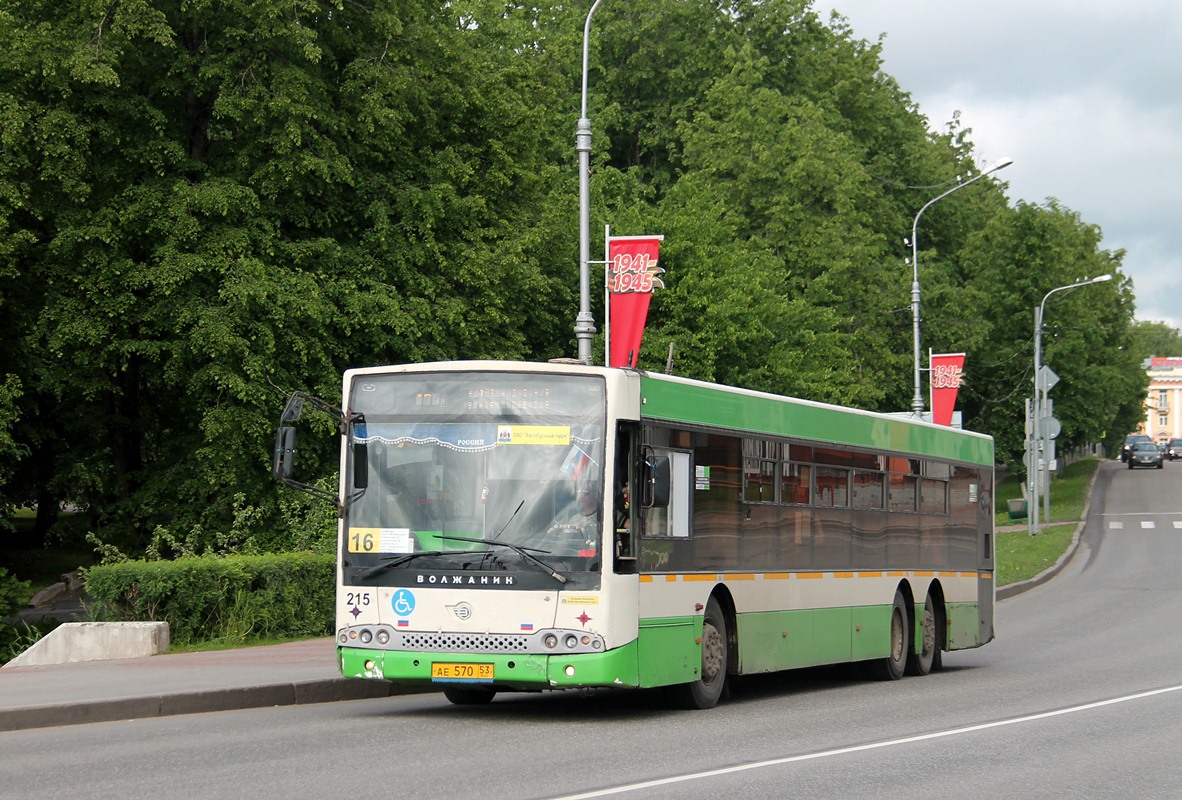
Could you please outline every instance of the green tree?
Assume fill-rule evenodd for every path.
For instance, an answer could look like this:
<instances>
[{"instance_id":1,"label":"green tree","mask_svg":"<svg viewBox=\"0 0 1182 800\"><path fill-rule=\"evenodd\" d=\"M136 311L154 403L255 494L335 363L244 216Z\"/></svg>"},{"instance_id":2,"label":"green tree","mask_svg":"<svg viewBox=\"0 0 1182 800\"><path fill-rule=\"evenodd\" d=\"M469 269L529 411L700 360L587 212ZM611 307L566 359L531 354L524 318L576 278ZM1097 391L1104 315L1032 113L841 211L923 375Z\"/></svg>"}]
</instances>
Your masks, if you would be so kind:
<instances>
[{"instance_id":1,"label":"green tree","mask_svg":"<svg viewBox=\"0 0 1182 800\"><path fill-rule=\"evenodd\" d=\"M1142 358L1148 358L1152 356L1164 356L1169 357L1182 355L1182 330L1171 327L1168 323L1157 321L1135 321L1131 330L1134 352Z\"/></svg>"},{"instance_id":2,"label":"green tree","mask_svg":"<svg viewBox=\"0 0 1182 800\"><path fill-rule=\"evenodd\" d=\"M546 358L571 354L577 295L575 128L580 113L582 29L591 2L510 4L488 0L343 2L339 0L30 0L0 8L0 473L0 503L37 503L44 532L60 499L92 508L101 536L133 547L173 540L187 547L278 549L324 543L322 509L282 497L268 476L270 441L285 393L301 387L332 401L349 366L456 358ZM640 363L660 369L672 342L680 374L879 410L907 410L913 392L908 229L922 204L974 168L971 132L954 119L937 135L903 89L882 70L880 44L859 41L841 18L823 23L804 0L635 0L603 4L592 27L589 111L593 121L592 229L663 234L667 289L655 296ZM924 346L970 354L963 408L970 427L993 434L1006 461L1021 449L1022 401L1030 386L1030 310L1049 288L1120 267L1121 254L1099 250L1099 231L1059 205L1010 207L992 178L951 196L925 213L919 235ZM1144 389L1130 283L1123 279L1054 301L1044 357L1065 380L1053 395L1069 443L1134 425ZM328 482L335 467L330 419L308 417L326 435L301 441L301 471Z\"/></svg>"},{"instance_id":3,"label":"green tree","mask_svg":"<svg viewBox=\"0 0 1182 800\"><path fill-rule=\"evenodd\" d=\"M1100 230L1083 222L1078 215L1053 201L1041 206L1023 203L997 216L973 239L962 260L981 332L968 351L968 385L962 390L966 415L996 437L999 460L1019 465L1024 439L1024 401L1033 391L1033 310L1050 290L1107 273L1117 275L1117 280L1053 295L1048 301L1042 334L1042 361L1058 374L1061 382L1051 391L1055 415L1064 425L1057 446L1065 450L1122 428L1126 410L1144 395L1145 376L1138 359L1129 349L1133 309L1132 284L1118 274L1123 253L1100 250Z\"/></svg>"},{"instance_id":4,"label":"green tree","mask_svg":"<svg viewBox=\"0 0 1182 800\"><path fill-rule=\"evenodd\" d=\"M23 445L53 435L54 472L9 493L33 498L46 488L94 508L104 530L141 546L157 525L228 531L246 510L251 534L274 522L278 507L267 475L269 442L284 390L300 386L333 398L343 368L360 363L532 355L559 340L560 322L552 312L569 290L545 273L555 245L514 234L536 221L554 227L550 194L563 186L547 136L556 89L540 63L504 46L505 26L462 24L456 8L426 1L370 6L322 2L113 2L78 0L66 3L27 3L0 15L0 110L6 147L0 167L0 232L10 270L34 301L10 331L21 343L19 357L36 356L24 371Z\"/></svg>"}]
</instances>

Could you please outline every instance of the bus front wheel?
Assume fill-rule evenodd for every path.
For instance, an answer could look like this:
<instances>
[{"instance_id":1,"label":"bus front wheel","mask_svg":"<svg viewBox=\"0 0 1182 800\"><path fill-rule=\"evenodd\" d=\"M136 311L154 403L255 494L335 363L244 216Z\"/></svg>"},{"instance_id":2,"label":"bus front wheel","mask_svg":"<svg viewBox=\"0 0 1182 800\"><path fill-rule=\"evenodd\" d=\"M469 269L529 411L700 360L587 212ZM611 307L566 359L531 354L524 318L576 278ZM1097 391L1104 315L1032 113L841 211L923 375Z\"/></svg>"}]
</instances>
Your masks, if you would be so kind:
<instances>
[{"instance_id":1,"label":"bus front wheel","mask_svg":"<svg viewBox=\"0 0 1182 800\"><path fill-rule=\"evenodd\" d=\"M698 680L675 687L680 706L689 709L708 709L714 707L721 697L725 686L728 660L728 642L727 623L721 606L715 598L711 597L705 608L701 641L701 672Z\"/></svg>"}]
</instances>

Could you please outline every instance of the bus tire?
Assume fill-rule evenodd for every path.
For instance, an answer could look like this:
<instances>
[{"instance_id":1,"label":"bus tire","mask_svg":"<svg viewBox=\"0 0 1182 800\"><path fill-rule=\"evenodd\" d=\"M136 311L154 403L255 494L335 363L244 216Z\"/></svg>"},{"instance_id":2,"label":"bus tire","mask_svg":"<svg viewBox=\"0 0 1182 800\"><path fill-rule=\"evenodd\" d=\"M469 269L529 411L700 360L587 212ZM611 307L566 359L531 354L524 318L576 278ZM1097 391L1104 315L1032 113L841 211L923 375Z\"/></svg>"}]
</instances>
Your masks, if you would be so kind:
<instances>
[{"instance_id":1,"label":"bus tire","mask_svg":"<svg viewBox=\"0 0 1182 800\"><path fill-rule=\"evenodd\" d=\"M447 700L455 705L464 705L469 706L489 704L496 694L495 690L480 688L472 688L451 686L443 689L443 693Z\"/></svg>"},{"instance_id":2,"label":"bus tire","mask_svg":"<svg viewBox=\"0 0 1182 800\"><path fill-rule=\"evenodd\" d=\"M933 597L929 591L926 598L919 626L921 633L921 651L917 653L909 648L906 670L906 675L924 676L938 668L941 647L940 634L940 615Z\"/></svg>"},{"instance_id":3,"label":"bus tire","mask_svg":"<svg viewBox=\"0 0 1182 800\"><path fill-rule=\"evenodd\" d=\"M904 597L901 591L897 590L892 605L889 628L888 656L867 663L867 673L874 679L886 681L897 680L904 676L909 654L912 645L909 629L909 621Z\"/></svg>"},{"instance_id":4,"label":"bus tire","mask_svg":"<svg viewBox=\"0 0 1182 800\"><path fill-rule=\"evenodd\" d=\"M705 608L701 641L701 669L699 679L673 688L680 707L690 709L712 709L722 696L726 684L729 642L726 619L721 606L715 598L711 597Z\"/></svg>"}]
</instances>

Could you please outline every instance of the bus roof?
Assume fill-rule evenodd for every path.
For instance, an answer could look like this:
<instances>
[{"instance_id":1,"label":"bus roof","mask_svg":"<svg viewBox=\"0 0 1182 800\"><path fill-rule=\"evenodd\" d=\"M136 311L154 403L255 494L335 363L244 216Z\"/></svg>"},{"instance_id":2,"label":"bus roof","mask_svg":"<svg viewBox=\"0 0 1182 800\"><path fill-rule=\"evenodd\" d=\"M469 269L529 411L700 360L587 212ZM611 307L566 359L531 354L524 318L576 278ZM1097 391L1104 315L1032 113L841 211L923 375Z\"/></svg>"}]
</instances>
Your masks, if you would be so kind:
<instances>
[{"instance_id":1,"label":"bus roof","mask_svg":"<svg viewBox=\"0 0 1182 800\"><path fill-rule=\"evenodd\" d=\"M843 445L992 466L994 462L993 439L986 435L933 424L905 416L884 414L655 373L646 373L641 376L642 407L645 418L713 427L725 427L756 434L789 438L794 437Z\"/></svg>"},{"instance_id":2,"label":"bus roof","mask_svg":"<svg viewBox=\"0 0 1182 800\"><path fill-rule=\"evenodd\" d=\"M622 377L629 381L640 380L641 418L727 429L767 436L805 439L840 445L969 463L993 467L995 450L991 436L929 423L902 415L884 414L669 375L634 370L585 365L572 359L559 362L533 362L478 360L407 364L350 369L345 374L346 383L355 375L388 373L485 371L595 374Z\"/></svg>"}]
</instances>

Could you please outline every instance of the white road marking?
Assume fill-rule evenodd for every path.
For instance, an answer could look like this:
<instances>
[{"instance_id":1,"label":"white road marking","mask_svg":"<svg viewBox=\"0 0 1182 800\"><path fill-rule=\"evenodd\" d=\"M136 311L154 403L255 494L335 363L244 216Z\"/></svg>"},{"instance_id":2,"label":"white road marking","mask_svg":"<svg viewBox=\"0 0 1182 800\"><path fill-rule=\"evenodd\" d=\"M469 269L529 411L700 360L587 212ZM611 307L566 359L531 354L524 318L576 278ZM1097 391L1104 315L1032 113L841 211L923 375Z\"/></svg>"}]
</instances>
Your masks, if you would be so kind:
<instances>
[{"instance_id":1,"label":"white road marking","mask_svg":"<svg viewBox=\"0 0 1182 800\"><path fill-rule=\"evenodd\" d=\"M1140 525L1142 529L1155 529L1155 522L1151 520L1149 521L1141 521Z\"/></svg>"},{"instance_id":2,"label":"white road marking","mask_svg":"<svg viewBox=\"0 0 1182 800\"><path fill-rule=\"evenodd\" d=\"M1087 711L1182 690L1182 684L1168 687L1010 719L962 727L934 733L906 737L878 742L774 759L630 784L582 793L558 796L552 800L587 800L591 798L605 797L764 768L808 761L937 739L1019 724Z\"/></svg>"},{"instance_id":3,"label":"white road marking","mask_svg":"<svg viewBox=\"0 0 1182 800\"><path fill-rule=\"evenodd\" d=\"M1110 521L1109 525L1110 529L1115 530L1120 530L1124 527L1122 521Z\"/></svg>"}]
</instances>

